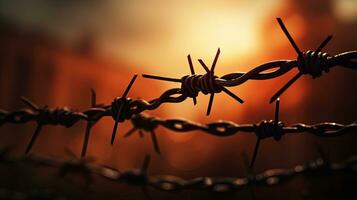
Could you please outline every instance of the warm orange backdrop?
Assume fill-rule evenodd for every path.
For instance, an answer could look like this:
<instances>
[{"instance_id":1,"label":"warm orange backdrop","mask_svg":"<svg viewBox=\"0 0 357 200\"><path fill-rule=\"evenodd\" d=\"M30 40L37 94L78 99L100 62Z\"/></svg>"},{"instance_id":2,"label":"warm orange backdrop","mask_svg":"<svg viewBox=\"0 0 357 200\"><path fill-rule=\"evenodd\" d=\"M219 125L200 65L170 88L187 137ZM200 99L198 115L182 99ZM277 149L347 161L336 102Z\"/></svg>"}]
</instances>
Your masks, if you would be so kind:
<instances>
[{"instance_id":1,"label":"warm orange backdrop","mask_svg":"<svg viewBox=\"0 0 357 200\"><path fill-rule=\"evenodd\" d=\"M232 72L247 71L262 63L277 59L295 59L296 55L274 18L281 17L302 50L315 49L327 35L334 34L334 38L323 51L333 54L356 49L357 19L357 2L346 0L288 1L158 1L150 2L137 0L125 3L117 1L80 1L76 3L52 1L38 5L27 3L1 3L0 34L0 108L14 110L24 107L18 98L24 94L39 105L66 106L83 110L90 105L90 87L96 88L99 102L108 104L124 90L132 75L145 73L179 78L189 73L186 56L191 53L197 72L204 73L196 59L202 58L208 64L212 63L217 47L222 48L216 69L218 76ZM140 167L144 154L153 154L152 173L168 173L185 176L216 175L245 175L242 156L243 152L251 155L255 141L254 134L241 134L231 137L219 138L198 132L185 134L168 131L162 128L157 129L162 156L155 155L149 135L142 139L135 135L127 139L121 137L131 126L129 122L119 125L119 136L114 146L108 145L113 124L112 118L106 118L96 125L92 132L88 154L97 158L96 162L121 168ZM300 122L313 123L328 121L347 123L354 121L357 113L356 105L357 99L356 72L336 67L329 73L315 80L307 76L302 78L281 97L281 119L287 124ZM207 122L220 119L232 120L237 123L253 123L273 118L274 106L267 103L271 95L295 74L295 69L284 76L268 81L250 81L231 90L246 101L242 106L224 94L216 95L211 116L204 117L209 97L200 94L196 108L189 99L181 104L166 104L148 113L165 118L183 117L194 121ZM315 146L319 142L333 159L341 159L356 152L351 135L333 139L320 139L306 134L285 136L279 144L271 139L263 141L257 161L257 170L273 167L287 166L315 158L318 154ZM45 127L33 149L34 153L63 157L65 147L79 155L83 138L85 124L81 123L68 130L62 127ZM5 125L0 128L1 145L12 145L17 152L23 152L36 125L30 123L23 125ZM155 99L167 89L180 86L176 84L144 79L140 76L130 93L131 98Z\"/></svg>"}]
</instances>

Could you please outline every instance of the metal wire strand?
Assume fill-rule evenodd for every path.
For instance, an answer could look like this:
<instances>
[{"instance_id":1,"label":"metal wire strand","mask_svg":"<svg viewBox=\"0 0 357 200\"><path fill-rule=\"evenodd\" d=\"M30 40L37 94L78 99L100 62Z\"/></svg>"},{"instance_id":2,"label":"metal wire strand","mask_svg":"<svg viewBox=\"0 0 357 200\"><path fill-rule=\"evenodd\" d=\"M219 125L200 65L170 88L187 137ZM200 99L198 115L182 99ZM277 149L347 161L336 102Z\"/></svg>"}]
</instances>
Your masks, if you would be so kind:
<instances>
[{"instance_id":1,"label":"metal wire strand","mask_svg":"<svg viewBox=\"0 0 357 200\"><path fill-rule=\"evenodd\" d=\"M300 50L281 19L277 17L277 20L281 28L298 55L296 60L283 60L271 61L260 65L245 73L233 73L225 75L221 77L214 76L214 69L220 52L219 48L210 70L203 61L199 59L199 62L205 70L207 74L201 75L194 74L194 70L191 70L191 75L186 75L181 78L171 78L144 74L143 77L147 78L181 83L181 90L178 90L178 94L185 96L183 98L191 97L192 98L196 98L199 92L206 94L210 94L210 99L206 115L209 115L215 93L219 93L223 91L242 104L243 100L229 91L226 87L231 87L240 85L249 80L263 80L272 79L283 75L295 67L300 71L279 90L274 94L270 100L270 104L273 102L279 97L297 80L304 74L308 74L315 78L321 76L323 71L328 72L332 67L339 66L351 69L357 69L357 62L352 60L357 59L357 51L351 51L331 56L321 51L328 43L332 38L332 35L328 36L314 52L310 50L303 52ZM193 69L192 61L190 55L188 57L190 68Z\"/></svg>"},{"instance_id":2,"label":"metal wire strand","mask_svg":"<svg viewBox=\"0 0 357 200\"><path fill-rule=\"evenodd\" d=\"M37 122L37 126L35 131L31 138L31 139L27 147L25 153L29 153L31 149L39 135L43 125L62 125L68 128L72 126L81 119L85 118L87 116L84 114L79 112L75 112L72 110L66 107L61 108L49 109L46 105L42 108L41 108L32 102L28 99L24 97L21 97L21 100L28 106L32 109L31 111L34 116L36 116L35 121Z\"/></svg>"},{"instance_id":3,"label":"metal wire strand","mask_svg":"<svg viewBox=\"0 0 357 200\"><path fill-rule=\"evenodd\" d=\"M349 124L341 124L333 122L326 122L310 125L302 123L294 124L286 127L282 122L278 122L277 130L274 128L277 120L278 106L277 107L275 121L264 120L260 123L246 124L237 124L233 122L224 120L220 120L204 124L180 118L176 119L165 119L149 115L144 113L134 114L127 120L131 121L133 128L123 136L128 137L137 131L139 132L140 136L143 136L143 132L150 133L154 148L158 154L161 152L155 130L160 126L176 132L188 132L197 130L214 136L223 137L234 135L242 132L255 133L258 139L273 138L278 141L281 137L281 136L290 133L309 133L321 137L334 137L346 134L352 134L357 132L357 121ZM101 104L82 112L77 111L68 113L66 117L71 119L80 116L79 120L84 120L92 124L92 126L105 116L112 117L111 112L111 106L107 105ZM10 112L4 110L0 110L0 125L6 123L13 123L18 124L33 121L37 122L41 116L36 112L31 109L22 109L18 111ZM87 147L89 137L85 136L84 142L81 155L85 157L84 151ZM57 116L57 112L49 112L56 116ZM64 124L58 124L68 127ZM55 116L50 116L48 117L52 118ZM60 110L63 108L57 108Z\"/></svg>"}]
</instances>

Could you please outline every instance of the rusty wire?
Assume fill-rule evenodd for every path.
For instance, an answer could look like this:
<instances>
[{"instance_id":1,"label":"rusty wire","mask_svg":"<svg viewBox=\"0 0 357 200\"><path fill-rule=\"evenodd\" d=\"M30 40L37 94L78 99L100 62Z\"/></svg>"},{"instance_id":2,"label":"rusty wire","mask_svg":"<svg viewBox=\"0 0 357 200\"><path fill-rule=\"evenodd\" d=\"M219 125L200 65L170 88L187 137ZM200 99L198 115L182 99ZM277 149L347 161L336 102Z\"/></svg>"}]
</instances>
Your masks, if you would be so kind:
<instances>
[{"instance_id":1,"label":"rusty wire","mask_svg":"<svg viewBox=\"0 0 357 200\"><path fill-rule=\"evenodd\" d=\"M0 158L0 164L16 164L23 163L37 166L50 167L56 168L63 177L70 174L81 176L87 186L91 184L94 174L119 184L126 184L134 186L151 187L166 192L189 190L202 190L216 192L225 192L238 191L242 189L250 187L273 186L285 183L290 180L299 175L304 175L310 177L322 176L337 173L344 173L349 174L357 172L357 157L353 156L340 163L332 163L323 158L319 158L313 161L286 169L269 169L261 173L251 174L245 177L198 177L190 179L184 179L179 177L168 175L149 175L148 171L150 159L150 156L146 156L142 167L138 169L123 171L110 167L103 166L92 164L83 159L77 159L61 160L43 156L37 156L33 155L27 156L18 156L10 155L9 151L1 151Z\"/></svg>"}]
</instances>

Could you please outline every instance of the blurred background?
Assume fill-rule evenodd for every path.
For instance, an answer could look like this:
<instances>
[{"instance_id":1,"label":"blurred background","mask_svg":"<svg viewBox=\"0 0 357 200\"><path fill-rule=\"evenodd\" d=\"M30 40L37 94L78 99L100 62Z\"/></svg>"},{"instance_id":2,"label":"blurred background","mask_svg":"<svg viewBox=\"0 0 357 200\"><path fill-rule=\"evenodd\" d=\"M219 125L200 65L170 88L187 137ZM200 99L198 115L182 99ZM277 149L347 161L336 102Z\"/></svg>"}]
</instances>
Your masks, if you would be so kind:
<instances>
[{"instance_id":1,"label":"blurred background","mask_svg":"<svg viewBox=\"0 0 357 200\"><path fill-rule=\"evenodd\" d=\"M281 17L301 50L315 49L330 33L335 36L323 51L332 55L357 49L357 0L274 0L270 1L216 0L179 1L145 0L29 0L0 0L0 108L11 111L26 107L19 100L19 96L25 96L41 106L58 107L66 106L80 110L90 107L90 87L97 91L98 102L108 104L117 96L121 95L133 74L151 74L179 78L190 73L186 56L191 53L197 73L205 73L196 59L202 59L210 66L218 47L222 49L215 72L219 76L233 72L245 72L267 61L282 59L296 59L297 55L277 23L276 17ZM121 136L131 128L129 121L119 126L117 139L114 146L109 145L113 122L110 117L102 120L93 128L87 154L96 158L96 163L121 169L140 168L145 154L151 154L150 174L171 174L187 178L199 176L245 176L248 172L242 155L246 154L250 159L256 140L254 134L239 134L228 137L214 137L201 132L177 133L160 128L157 132L162 155L155 154L148 134L142 140L137 134L124 140ZM300 78L281 98L281 120L287 125L300 122L309 124L330 121L346 124L356 120L357 86L356 82L357 74L350 70L335 66L330 72L315 80L308 76ZM196 107L188 100L179 104L164 104L158 109L146 113L165 118L185 118L203 123L221 119L230 120L239 124L259 122L264 119L273 119L274 106L268 103L270 97L296 73L295 69L280 78L264 81L251 81L230 90L246 101L242 106L223 93L216 96L210 117L205 117L209 96L199 95ZM314 159L319 156L318 147L322 149L331 161L340 161L356 153L354 136L348 135L336 138L322 139L307 134L285 135L279 143L270 138L262 141L254 171L259 172L269 168L288 167ZM109 185L99 179L91 188L90 197L87 192L76 190L63 181L52 185L53 179L34 178L27 168L20 171L2 168L5 174L0 182L1 187L23 190L48 187L75 199L85 198L114 198L131 199L144 198L140 191L129 187ZM32 150L34 154L66 158L65 149L69 149L79 156L83 140L85 123L81 122L70 128L45 126ZM299 178L286 186L263 189L257 189L256 198L297 199L306 198L320 199L333 198L346 188L340 183L317 182L324 185L316 189L311 179ZM11 146L14 152L23 153L35 128L35 122L21 125L6 124L0 127L0 146ZM181 86L178 84L145 79L140 76L128 96L135 98L154 99L168 89ZM154 198L233 198L238 197L251 198L248 191L222 196L217 196L196 192L169 194L151 191Z\"/></svg>"}]
</instances>

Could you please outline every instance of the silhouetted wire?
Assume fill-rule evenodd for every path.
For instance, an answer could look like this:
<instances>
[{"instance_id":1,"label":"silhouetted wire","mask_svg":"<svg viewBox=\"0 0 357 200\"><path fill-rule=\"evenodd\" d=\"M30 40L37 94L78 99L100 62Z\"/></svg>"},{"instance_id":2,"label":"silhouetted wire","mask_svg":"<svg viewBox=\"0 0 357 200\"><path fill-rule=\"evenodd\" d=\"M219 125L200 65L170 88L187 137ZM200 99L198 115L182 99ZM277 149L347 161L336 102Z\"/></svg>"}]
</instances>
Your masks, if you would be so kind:
<instances>
[{"instance_id":1,"label":"silhouetted wire","mask_svg":"<svg viewBox=\"0 0 357 200\"><path fill-rule=\"evenodd\" d=\"M270 120L271 121L263 120L262 122L254 124L237 124L231 121L221 120L203 124L180 118L176 119L164 119L143 113L131 115L129 119L133 126L123 137L128 137L138 131L141 137L143 137L143 131L151 134L152 141L156 152L160 153L159 143L155 134L155 130L160 126L173 131L180 132L188 132L198 130L212 135L221 137L234 135L240 132L248 132L255 133L258 139L273 138L278 141L284 134L293 133L302 133L307 132L322 137L334 137L346 134L350 134L357 133L357 121L349 124L341 124L333 122L324 122L311 125L299 123L288 126L284 126L283 122L278 122L278 126L276 126L276 121ZM61 125L67 127L71 127L80 120L85 120L92 125L96 123L103 117L108 116L112 116L110 111L109 106L101 104L82 112L76 111L66 107L62 108L50 109L46 107L44 111L29 109L22 109L18 111L10 112L4 110L0 110L0 125L7 123L13 123L17 124L26 123L31 121L42 122L42 113L46 111L46 116L50 119L45 124L52 125ZM86 129L81 156L85 156L86 149L88 145L89 136L88 129ZM277 105L276 112L280 112Z\"/></svg>"},{"instance_id":2,"label":"silhouetted wire","mask_svg":"<svg viewBox=\"0 0 357 200\"><path fill-rule=\"evenodd\" d=\"M241 132L251 132L256 134L257 141L249 168L252 168L256 159L261 139L272 138L278 141L284 134L308 132L321 137L332 137L357 132L357 122L345 125L332 122L326 122L312 125L298 124L287 126L278 120L279 112L279 101L276 102L275 120L264 120L260 123L239 125L229 121L220 120L206 124L202 124L183 119L164 119L147 115L143 111L157 109L162 103L180 103L190 97L196 106L198 93L210 94L206 115L211 113L214 97L216 93L224 92L240 103L245 102L226 88L240 85L249 80L265 80L282 76L295 67L300 71L270 99L270 103L274 101L303 74L308 74L315 78L321 76L323 71L327 72L334 66L340 66L352 69L357 69L357 62L353 61L357 56L357 51L346 52L333 56L320 52L327 43L331 40L333 36L328 36L315 51L302 52L293 39L281 19L277 18L279 25L298 55L297 60L281 60L268 62L260 65L245 73L232 73L219 77L215 76L215 69L221 50L218 48L210 70L202 59L197 59L207 74L202 75L196 75L190 54L187 57L191 73L181 78L171 78L144 74L142 77L181 83L181 87L167 90L158 98L148 101L141 99L131 99L127 96L138 75L134 75L121 97L116 97L110 105L97 104L95 91L91 89L91 108L82 112L65 107L56 108L40 107L25 97L20 98L29 108L11 112L0 110L0 125L7 123L24 123L35 120L37 126L26 148L26 153L30 152L43 127L47 125L60 125L69 128L81 120L85 120L87 124L84 136L81 157L85 157L89 142L91 128L102 118L110 115L114 121L112 136L110 142L114 144L118 124L127 120L132 122L133 128L123 136L128 137L138 131L142 138L145 132L150 134L154 149L157 153L161 153L158 139L155 130L160 126L179 132L185 132L199 130L215 136L229 136Z\"/></svg>"},{"instance_id":3,"label":"silhouetted wire","mask_svg":"<svg viewBox=\"0 0 357 200\"><path fill-rule=\"evenodd\" d=\"M233 73L225 75L221 77L214 76L214 68L221 50L219 48L217 52L210 71L201 59L198 60L207 73L203 75L196 75L193 70L191 70L191 75L187 75L180 78L171 78L145 74L142 77L147 78L181 83L181 90L178 90L178 94L183 94L186 98L189 97L194 98L194 103L199 92L206 94L210 93L210 99L206 115L210 114L210 112L215 93L219 93L222 91L226 93L239 102L243 104L243 100L229 91L226 87L231 87L240 85L249 80L265 80L275 78L283 75L296 67L300 72L296 75L270 99L270 104L274 101L303 74L308 74L315 78L321 76L323 71L328 72L331 67L340 66L352 69L357 69L357 63L352 60L357 58L357 51L351 51L331 56L326 53L320 52L327 43L332 39L332 35L328 36L315 51L311 51L301 52L297 45L294 41L281 19L277 18L278 23L294 48L298 55L297 60L280 60L268 62L260 65L245 73ZM189 69L194 69L190 55L188 55Z\"/></svg>"},{"instance_id":4,"label":"silhouetted wire","mask_svg":"<svg viewBox=\"0 0 357 200\"><path fill-rule=\"evenodd\" d=\"M124 115L125 111L126 113L127 106L126 106L130 101L131 100L127 98L127 96L134 82L137 77L137 75L134 75L126 89L123 94L120 98L118 97L113 101L112 106L113 117L115 116L114 121L115 119L115 123L114 126L111 140L111 144L113 144L115 139L116 132L119 120L121 122L123 122L127 116Z\"/></svg>"},{"instance_id":5,"label":"silhouetted wire","mask_svg":"<svg viewBox=\"0 0 357 200\"><path fill-rule=\"evenodd\" d=\"M274 101L285 91L297 80L304 74L310 74L314 78L315 78L321 75L323 70L328 73L329 69L327 65L328 54L320 52L328 42L332 39L332 35L328 36L320 45L315 51L307 51L306 53L302 53L295 42L280 18L276 18L280 26L298 55L297 62L298 60L298 66L299 72L287 83L276 93L273 96L270 100L270 104Z\"/></svg>"},{"instance_id":6,"label":"silhouetted wire","mask_svg":"<svg viewBox=\"0 0 357 200\"><path fill-rule=\"evenodd\" d=\"M255 132L257 136L257 140L249 168L253 168L256 158L259 148L261 139L267 138L265 137L268 136L272 136L276 141L280 140L283 134L283 130L281 129L285 126L284 125L283 123L279 121L279 115L280 99L278 98L276 102L275 116L275 120L265 121L265 120L261 122Z\"/></svg>"}]
</instances>

